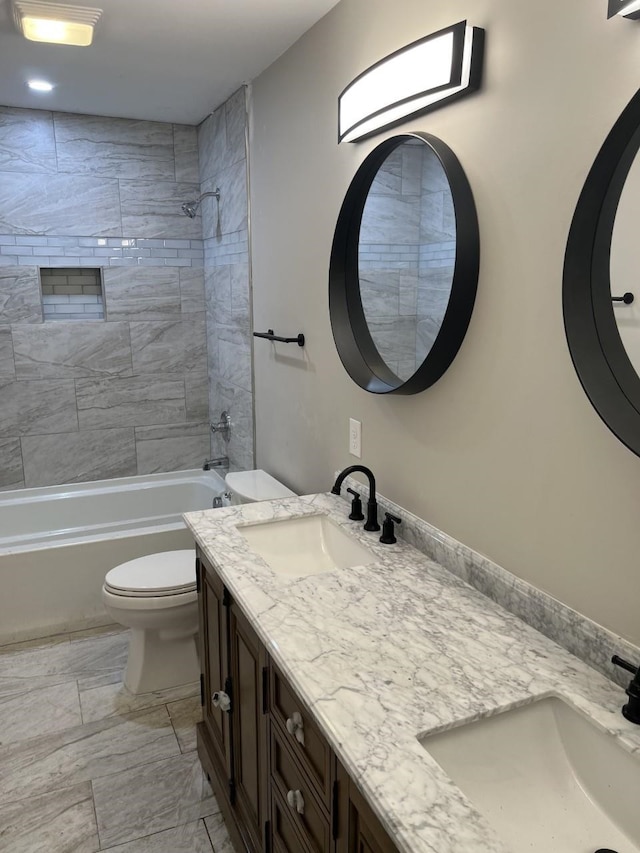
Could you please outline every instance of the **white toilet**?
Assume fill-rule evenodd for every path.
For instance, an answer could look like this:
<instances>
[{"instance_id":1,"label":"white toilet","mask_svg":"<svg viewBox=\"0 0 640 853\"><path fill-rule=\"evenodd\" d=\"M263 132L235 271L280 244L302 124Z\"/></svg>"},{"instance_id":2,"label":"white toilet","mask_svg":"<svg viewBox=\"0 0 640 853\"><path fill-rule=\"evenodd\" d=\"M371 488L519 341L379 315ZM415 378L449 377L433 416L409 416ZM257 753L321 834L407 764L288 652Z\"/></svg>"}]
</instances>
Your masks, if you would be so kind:
<instances>
[{"instance_id":1,"label":"white toilet","mask_svg":"<svg viewBox=\"0 0 640 853\"><path fill-rule=\"evenodd\" d=\"M232 503L239 504L283 498L294 497L295 493L262 469L226 473L225 482L231 495Z\"/></svg>"},{"instance_id":2,"label":"white toilet","mask_svg":"<svg viewBox=\"0 0 640 853\"><path fill-rule=\"evenodd\" d=\"M162 690L197 681L200 675L197 647L198 609L195 569L195 549L154 553L124 563L107 572L102 590L102 600L113 621L132 629L124 680L125 687L133 694ZM293 492L263 470L229 473L226 477L226 484L235 503L242 503L295 496Z\"/></svg>"}]
</instances>

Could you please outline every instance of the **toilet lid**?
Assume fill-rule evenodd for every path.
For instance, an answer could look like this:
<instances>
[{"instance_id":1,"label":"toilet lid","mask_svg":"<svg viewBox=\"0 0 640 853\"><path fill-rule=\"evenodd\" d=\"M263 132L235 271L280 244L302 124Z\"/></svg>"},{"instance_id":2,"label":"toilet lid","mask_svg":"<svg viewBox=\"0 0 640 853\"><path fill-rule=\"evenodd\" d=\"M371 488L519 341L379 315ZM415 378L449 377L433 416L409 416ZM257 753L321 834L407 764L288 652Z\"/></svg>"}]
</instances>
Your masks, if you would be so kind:
<instances>
[{"instance_id":1,"label":"toilet lid","mask_svg":"<svg viewBox=\"0 0 640 853\"><path fill-rule=\"evenodd\" d=\"M229 489L245 500L256 501L269 500L280 498L292 497L296 494L262 469L226 473L225 482Z\"/></svg>"},{"instance_id":2,"label":"toilet lid","mask_svg":"<svg viewBox=\"0 0 640 853\"><path fill-rule=\"evenodd\" d=\"M139 597L174 595L191 591L196 589L195 564L195 550L189 549L152 554L126 562L110 570L105 577L105 587L116 594Z\"/></svg>"}]
</instances>

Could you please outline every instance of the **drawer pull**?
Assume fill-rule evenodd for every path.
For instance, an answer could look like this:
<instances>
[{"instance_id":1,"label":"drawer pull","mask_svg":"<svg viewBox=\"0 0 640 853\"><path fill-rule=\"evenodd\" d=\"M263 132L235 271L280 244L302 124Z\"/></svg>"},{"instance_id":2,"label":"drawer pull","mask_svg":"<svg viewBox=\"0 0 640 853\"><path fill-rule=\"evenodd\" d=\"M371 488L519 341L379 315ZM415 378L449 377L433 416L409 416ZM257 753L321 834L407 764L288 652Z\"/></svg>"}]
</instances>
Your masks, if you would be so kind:
<instances>
[{"instance_id":1,"label":"drawer pull","mask_svg":"<svg viewBox=\"0 0 640 853\"><path fill-rule=\"evenodd\" d=\"M300 713L296 711L286 721L286 727L288 732L295 737L298 742L304 747L305 743L303 721Z\"/></svg>"},{"instance_id":2,"label":"drawer pull","mask_svg":"<svg viewBox=\"0 0 640 853\"><path fill-rule=\"evenodd\" d=\"M213 707L218 708L222 711L229 712L231 708L231 700L228 694L223 691L217 691L212 694L211 703Z\"/></svg>"},{"instance_id":3,"label":"drawer pull","mask_svg":"<svg viewBox=\"0 0 640 853\"><path fill-rule=\"evenodd\" d=\"M304 813L304 799L301 790L290 790L287 794L287 803L291 808L296 810L298 814L303 815Z\"/></svg>"}]
</instances>

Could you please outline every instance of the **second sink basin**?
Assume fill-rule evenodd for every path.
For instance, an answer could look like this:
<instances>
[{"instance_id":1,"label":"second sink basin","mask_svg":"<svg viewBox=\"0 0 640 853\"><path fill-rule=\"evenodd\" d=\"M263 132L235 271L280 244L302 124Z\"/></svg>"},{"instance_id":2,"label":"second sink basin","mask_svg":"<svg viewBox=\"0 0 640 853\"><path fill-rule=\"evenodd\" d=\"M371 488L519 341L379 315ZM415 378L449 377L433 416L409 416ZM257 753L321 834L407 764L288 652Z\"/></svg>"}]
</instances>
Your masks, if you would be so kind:
<instances>
[{"instance_id":1,"label":"second sink basin","mask_svg":"<svg viewBox=\"0 0 640 853\"><path fill-rule=\"evenodd\" d=\"M314 515L239 526L238 531L247 541L252 549L262 557L277 575L297 577L332 571L358 565L366 565L375 561L375 556L371 551L325 515Z\"/></svg>"},{"instance_id":2,"label":"second sink basin","mask_svg":"<svg viewBox=\"0 0 640 853\"><path fill-rule=\"evenodd\" d=\"M592 853L603 850L619 853L638 853L640 849L640 819L638 807L638 792L640 784L640 763L607 734L560 699L546 698L522 707L421 739L421 743L490 823L514 853Z\"/></svg>"}]
</instances>

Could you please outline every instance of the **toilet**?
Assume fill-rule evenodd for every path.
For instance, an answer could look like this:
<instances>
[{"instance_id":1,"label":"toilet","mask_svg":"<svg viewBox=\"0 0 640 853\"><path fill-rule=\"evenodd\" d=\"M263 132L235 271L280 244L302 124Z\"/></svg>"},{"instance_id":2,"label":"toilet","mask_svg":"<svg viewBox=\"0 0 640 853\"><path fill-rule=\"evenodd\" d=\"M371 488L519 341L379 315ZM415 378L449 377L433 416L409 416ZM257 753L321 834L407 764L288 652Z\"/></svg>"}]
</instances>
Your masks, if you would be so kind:
<instances>
[{"instance_id":1,"label":"toilet","mask_svg":"<svg viewBox=\"0 0 640 853\"><path fill-rule=\"evenodd\" d=\"M108 613L115 622L132 629L124 680L125 687L134 694L164 690L197 681L201 675L197 649L198 607L195 568L195 549L189 549L150 554L118 565L107 573L102 590L102 600ZM295 496L293 492L263 470L228 473L226 477L226 485L235 504Z\"/></svg>"},{"instance_id":2,"label":"toilet","mask_svg":"<svg viewBox=\"0 0 640 853\"><path fill-rule=\"evenodd\" d=\"M253 470L232 472L227 473L225 477L225 483L231 496L232 504L243 504L260 501L292 497L296 494L262 469Z\"/></svg>"}]
</instances>

